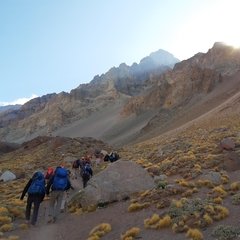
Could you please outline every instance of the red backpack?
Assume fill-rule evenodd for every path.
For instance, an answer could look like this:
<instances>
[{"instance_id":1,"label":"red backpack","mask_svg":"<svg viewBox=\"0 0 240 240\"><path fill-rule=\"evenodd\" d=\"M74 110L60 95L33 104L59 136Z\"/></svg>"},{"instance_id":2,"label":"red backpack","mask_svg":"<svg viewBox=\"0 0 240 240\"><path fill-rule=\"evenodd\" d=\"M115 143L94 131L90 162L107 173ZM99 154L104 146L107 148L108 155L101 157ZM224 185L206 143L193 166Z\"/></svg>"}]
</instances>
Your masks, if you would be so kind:
<instances>
[{"instance_id":1,"label":"red backpack","mask_svg":"<svg viewBox=\"0 0 240 240\"><path fill-rule=\"evenodd\" d=\"M45 175L45 179L50 179L54 173L54 169L51 167L50 166L47 170L47 171Z\"/></svg>"}]
</instances>

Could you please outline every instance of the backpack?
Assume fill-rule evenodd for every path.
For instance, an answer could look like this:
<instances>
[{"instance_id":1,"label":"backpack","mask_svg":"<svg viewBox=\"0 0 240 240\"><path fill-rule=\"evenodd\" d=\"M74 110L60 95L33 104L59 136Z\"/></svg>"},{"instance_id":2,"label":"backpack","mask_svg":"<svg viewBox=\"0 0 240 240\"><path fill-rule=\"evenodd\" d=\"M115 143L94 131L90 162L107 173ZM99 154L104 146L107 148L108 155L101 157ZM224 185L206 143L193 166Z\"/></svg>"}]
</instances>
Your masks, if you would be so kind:
<instances>
[{"instance_id":1,"label":"backpack","mask_svg":"<svg viewBox=\"0 0 240 240\"><path fill-rule=\"evenodd\" d=\"M36 172L33 176L31 184L28 189L28 194L39 194L44 195L45 193L45 182L44 175L40 172Z\"/></svg>"},{"instance_id":2,"label":"backpack","mask_svg":"<svg viewBox=\"0 0 240 240\"><path fill-rule=\"evenodd\" d=\"M85 166L83 168L83 174L82 172L83 177L88 178L90 178L90 175L92 175L92 170L90 164L85 164Z\"/></svg>"},{"instance_id":3,"label":"backpack","mask_svg":"<svg viewBox=\"0 0 240 240\"><path fill-rule=\"evenodd\" d=\"M66 169L61 167L57 167L55 171L54 179L53 180L52 189L55 190L66 190L68 183L68 174Z\"/></svg>"},{"instance_id":4,"label":"backpack","mask_svg":"<svg viewBox=\"0 0 240 240\"><path fill-rule=\"evenodd\" d=\"M72 168L79 168L80 164L80 160L78 159L79 160L75 160L73 163Z\"/></svg>"},{"instance_id":5,"label":"backpack","mask_svg":"<svg viewBox=\"0 0 240 240\"><path fill-rule=\"evenodd\" d=\"M49 180L54 173L54 169L51 167L49 167L46 173L45 178L45 179Z\"/></svg>"}]
</instances>

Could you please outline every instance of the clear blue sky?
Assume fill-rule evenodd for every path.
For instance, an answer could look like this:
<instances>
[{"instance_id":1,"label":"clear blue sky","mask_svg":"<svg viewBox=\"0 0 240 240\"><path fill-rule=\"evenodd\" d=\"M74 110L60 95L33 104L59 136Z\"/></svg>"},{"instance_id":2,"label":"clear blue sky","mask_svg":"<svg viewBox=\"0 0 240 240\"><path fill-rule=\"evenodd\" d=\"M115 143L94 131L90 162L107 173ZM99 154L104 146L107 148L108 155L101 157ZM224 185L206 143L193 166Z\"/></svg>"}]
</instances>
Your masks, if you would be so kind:
<instances>
[{"instance_id":1,"label":"clear blue sky","mask_svg":"<svg viewBox=\"0 0 240 240\"><path fill-rule=\"evenodd\" d=\"M95 75L105 73L112 67L124 62L130 65L134 62L139 63L140 59L159 49L167 50L181 60L189 58L198 52L206 52L217 41L223 41L230 44L240 45L239 11L240 5L237 0L96 0L0 0L0 105L15 102L20 99L29 98L34 95L39 96L54 92L69 91L82 83L90 82Z\"/></svg>"}]
</instances>

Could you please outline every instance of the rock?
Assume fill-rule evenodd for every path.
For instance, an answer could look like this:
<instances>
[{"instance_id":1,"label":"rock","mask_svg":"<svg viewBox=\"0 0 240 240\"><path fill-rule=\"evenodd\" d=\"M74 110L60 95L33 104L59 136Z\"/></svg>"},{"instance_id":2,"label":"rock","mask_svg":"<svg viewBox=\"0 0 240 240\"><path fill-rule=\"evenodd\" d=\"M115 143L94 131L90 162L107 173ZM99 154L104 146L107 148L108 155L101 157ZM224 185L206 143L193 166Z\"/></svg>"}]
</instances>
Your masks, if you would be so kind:
<instances>
[{"instance_id":1,"label":"rock","mask_svg":"<svg viewBox=\"0 0 240 240\"><path fill-rule=\"evenodd\" d=\"M208 180L214 184L215 185L220 185L222 182L221 178L221 174L219 172L215 172L211 171L207 173L202 176L201 179Z\"/></svg>"},{"instance_id":2,"label":"rock","mask_svg":"<svg viewBox=\"0 0 240 240\"><path fill-rule=\"evenodd\" d=\"M152 177L148 173L148 172L134 162L122 160L119 160L109 165L105 170L104 170L92 178L88 183L88 185L79 196L78 200L83 208L84 208L101 203L111 202L120 200L125 199L134 193L154 188L154 181Z\"/></svg>"},{"instance_id":3,"label":"rock","mask_svg":"<svg viewBox=\"0 0 240 240\"><path fill-rule=\"evenodd\" d=\"M1 175L0 180L1 181L5 182L14 180L15 178L16 180L16 175L10 171L8 170L6 171Z\"/></svg>"},{"instance_id":4,"label":"rock","mask_svg":"<svg viewBox=\"0 0 240 240\"><path fill-rule=\"evenodd\" d=\"M223 163L223 168L228 171L235 171L240 169L240 159L239 155L235 152L226 152L224 156Z\"/></svg>"},{"instance_id":5,"label":"rock","mask_svg":"<svg viewBox=\"0 0 240 240\"><path fill-rule=\"evenodd\" d=\"M164 174L158 176L154 176L154 181L157 182L162 181L166 181L167 180L167 176Z\"/></svg>"},{"instance_id":6,"label":"rock","mask_svg":"<svg viewBox=\"0 0 240 240\"><path fill-rule=\"evenodd\" d=\"M220 148L223 150L233 150L235 148L235 144L233 140L229 138L224 138L220 143Z\"/></svg>"}]
</instances>

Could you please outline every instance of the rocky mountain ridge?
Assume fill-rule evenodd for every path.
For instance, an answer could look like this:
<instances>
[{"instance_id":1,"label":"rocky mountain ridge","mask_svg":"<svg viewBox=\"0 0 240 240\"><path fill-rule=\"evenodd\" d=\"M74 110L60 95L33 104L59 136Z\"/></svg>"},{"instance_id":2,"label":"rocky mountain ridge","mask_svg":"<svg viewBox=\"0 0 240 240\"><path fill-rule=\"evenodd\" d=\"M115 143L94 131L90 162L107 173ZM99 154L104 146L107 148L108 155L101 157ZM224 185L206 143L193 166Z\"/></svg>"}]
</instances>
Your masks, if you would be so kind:
<instances>
[{"instance_id":1,"label":"rocky mountain ridge","mask_svg":"<svg viewBox=\"0 0 240 240\"><path fill-rule=\"evenodd\" d=\"M88 84L81 84L80 86L68 93L63 92L59 94L49 94L42 97L36 98L26 103L18 110L0 114L0 134L5 140L21 142L35 137L39 135L45 135L50 134L63 126L74 122L80 119L84 119L93 113L97 112L109 105L114 105L118 98L121 105L133 95L137 95L146 87L144 82L150 78L150 74L154 71L161 73L171 67L164 65L165 61L171 66L179 61L168 52L161 50L145 58L138 64L134 63L131 67L123 63L117 68L115 67L111 68L108 72L99 76L95 76L93 80Z\"/></svg>"},{"instance_id":2,"label":"rocky mountain ridge","mask_svg":"<svg viewBox=\"0 0 240 240\"><path fill-rule=\"evenodd\" d=\"M0 134L4 140L9 141L22 142L40 135L50 134L71 137L81 137L85 136L98 138L112 144L122 145L140 138L144 136L149 137L162 133L203 114L215 107L233 94L239 92L240 50L216 42L207 53L198 53L191 58L178 63L176 59L169 53L168 57L173 60L171 65L156 64L157 55L163 52L154 53L140 61L140 63L129 66L123 63L118 68L114 67L104 74L95 76L90 83L80 85L69 93L51 94L44 98L36 99L27 103L18 111L0 115ZM170 67L175 63L174 69ZM188 112L192 112L191 117Z\"/></svg>"}]
</instances>

